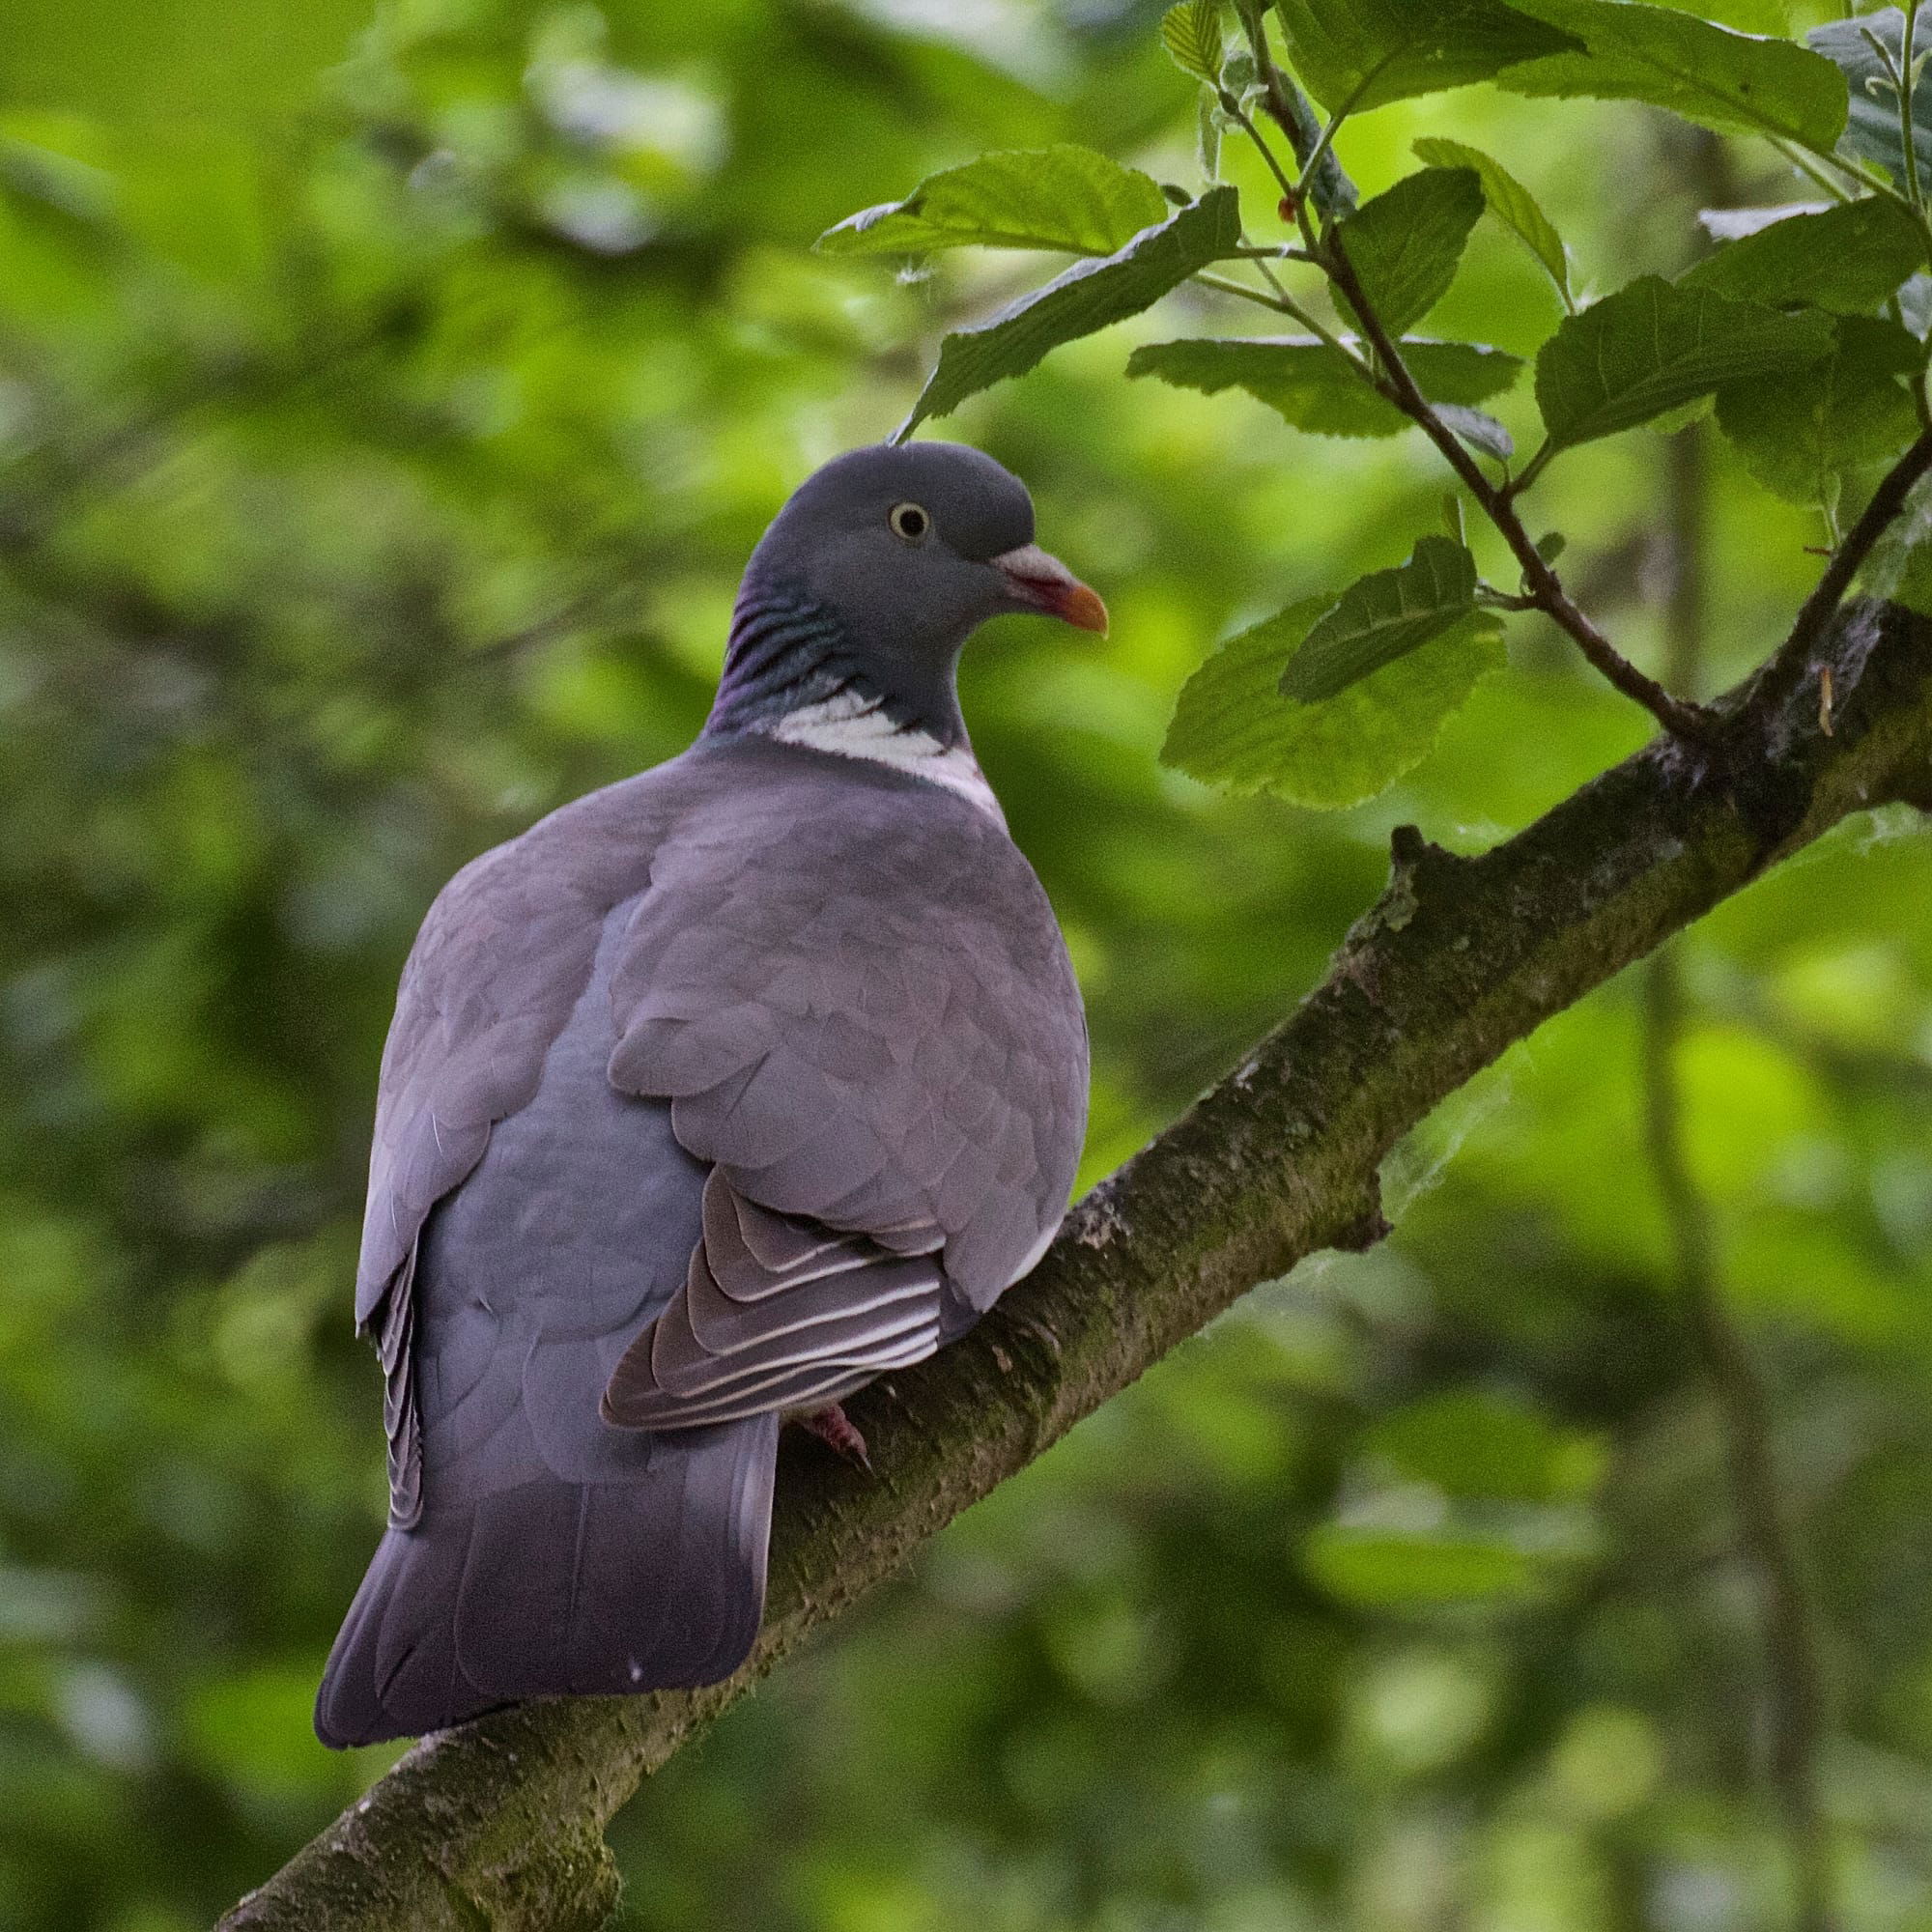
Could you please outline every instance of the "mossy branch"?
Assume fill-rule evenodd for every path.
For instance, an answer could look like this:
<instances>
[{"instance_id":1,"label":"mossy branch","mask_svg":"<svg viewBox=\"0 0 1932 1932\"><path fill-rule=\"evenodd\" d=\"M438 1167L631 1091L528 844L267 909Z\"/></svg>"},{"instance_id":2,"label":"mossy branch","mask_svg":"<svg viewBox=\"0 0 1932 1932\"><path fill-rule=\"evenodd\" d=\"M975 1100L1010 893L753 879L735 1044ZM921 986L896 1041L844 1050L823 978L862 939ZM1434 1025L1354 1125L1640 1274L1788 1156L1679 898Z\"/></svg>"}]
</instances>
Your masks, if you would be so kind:
<instances>
[{"instance_id":1,"label":"mossy branch","mask_svg":"<svg viewBox=\"0 0 1932 1932\"><path fill-rule=\"evenodd\" d=\"M1381 1236L1378 1167L1399 1137L1510 1045L1851 812L1897 801L1932 806L1932 625L1897 608L1863 603L1840 612L1806 656L1831 673L1832 709L1824 721L1811 685L1769 675L1719 703L1723 738L1714 750L1659 739L1490 853L1464 860L1399 830L1390 887L1343 942L1322 983L1214 1090L1077 1207L1044 1263L972 1333L919 1369L869 1390L853 1406L881 1475L870 1482L813 1454L789 1457L781 1473L766 1625L751 1662L728 1684L696 1693L531 1704L428 1740L221 1923L229 1932L587 1931L606 1922L619 1885L602 1828L647 1776L810 1634L896 1569L923 1543L1251 1288L1321 1247L1363 1247Z\"/></svg>"}]
</instances>

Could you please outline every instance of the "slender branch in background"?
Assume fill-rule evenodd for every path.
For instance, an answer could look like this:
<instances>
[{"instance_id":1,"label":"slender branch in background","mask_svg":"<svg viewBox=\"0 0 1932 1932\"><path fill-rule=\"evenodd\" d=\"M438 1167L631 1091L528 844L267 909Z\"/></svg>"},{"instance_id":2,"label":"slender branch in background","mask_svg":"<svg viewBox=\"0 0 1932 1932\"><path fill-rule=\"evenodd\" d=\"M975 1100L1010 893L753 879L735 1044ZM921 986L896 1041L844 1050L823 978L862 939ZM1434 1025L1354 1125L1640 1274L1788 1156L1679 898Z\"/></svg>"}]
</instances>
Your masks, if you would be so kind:
<instances>
[{"instance_id":1,"label":"slender branch in background","mask_svg":"<svg viewBox=\"0 0 1932 1932\"><path fill-rule=\"evenodd\" d=\"M1733 1512L1755 1586L1764 1667L1763 1687L1770 1726L1770 1778L1783 1823L1792 1870L1798 1932L1831 1932L1831 1864L1819 1799L1819 1761L1827 1727L1824 1667L1799 1552L1783 1510L1772 1433L1770 1397L1747 1340L1726 1307L1717 1232L1711 1211L1690 1170L1683 1140L1684 1100L1674 1065L1684 1021L1685 997L1677 952L1667 946L1645 968L1642 1062L1645 1129L1649 1155L1669 1226L1679 1290L1719 1419ZM1708 611L1706 576L1709 487L1705 426L1698 422L1670 440L1667 458L1664 615L1666 675L1680 692L1695 692Z\"/></svg>"},{"instance_id":2,"label":"slender branch in background","mask_svg":"<svg viewBox=\"0 0 1932 1932\"><path fill-rule=\"evenodd\" d=\"M521 628L466 652L461 660L465 669L514 659L550 643L590 620L600 609L611 604L624 585L614 581L580 594Z\"/></svg>"},{"instance_id":3,"label":"slender branch in background","mask_svg":"<svg viewBox=\"0 0 1932 1932\"><path fill-rule=\"evenodd\" d=\"M1643 1079L1650 1157L1670 1226L1680 1292L1719 1415L1733 1510L1757 1596L1771 1737L1769 1774L1782 1818L1792 1867L1798 1932L1831 1932L1832 1861L1820 1808L1818 1763L1826 1734L1824 1672L1803 1571L1781 1502L1772 1436L1769 1397L1747 1344L1733 1323L1724 1302L1711 1213L1688 1168L1681 1136L1682 1096L1675 1078L1674 1052L1682 1031L1683 995L1677 958L1667 951L1649 961L1644 979Z\"/></svg>"},{"instance_id":4,"label":"slender branch in background","mask_svg":"<svg viewBox=\"0 0 1932 1932\"><path fill-rule=\"evenodd\" d=\"M1666 440L1666 526L1663 533L1665 569L1663 678L1673 692L1693 697L1700 687L1702 650L1708 609L1709 452L1703 423L1694 423Z\"/></svg>"}]
</instances>

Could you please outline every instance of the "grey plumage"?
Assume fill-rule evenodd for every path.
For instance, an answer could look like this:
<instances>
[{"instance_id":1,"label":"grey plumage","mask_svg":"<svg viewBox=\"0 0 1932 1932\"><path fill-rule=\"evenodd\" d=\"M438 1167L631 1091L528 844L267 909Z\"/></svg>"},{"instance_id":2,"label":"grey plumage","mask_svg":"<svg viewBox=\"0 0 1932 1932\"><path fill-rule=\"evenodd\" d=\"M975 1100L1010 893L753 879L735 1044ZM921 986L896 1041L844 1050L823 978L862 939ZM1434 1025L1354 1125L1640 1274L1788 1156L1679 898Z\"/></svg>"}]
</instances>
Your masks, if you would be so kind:
<instances>
[{"instance_id":1,"label":"grey plumage","mask_svg":"<svg viewBox=\"0 0 1932 1932\"><path fill-rule=\"evenodd\" d=\"M1071 579L1041 579L1023 490L978 453L928 445L850 457L809 482L753 558L713 725L678 759L570 805L464 869L438 897L406 968L384 1062L356 1307L385 1370L392 1519L330 1657L316 1709L319 1734L339 1745L440 1727L518 1697L695 1685L730 1673L751 1647L761 1613L779 1411L819 1407L963 1331L1031 1262L1064 1212L1084 1124L1087 1058L1078 991L1045 895L996 817L906 762L905 745L963 746L951 681L958 642L995 608L1051 609ZM895 764L776 739L772 729L831 698L838 716L887 709ZM936 526L923 548L873 540L892 503L919 493ZM771 648L774 604L812 615ZM1020 553L1036 577L1000 588Z\"/></svg>"}]
</instances>

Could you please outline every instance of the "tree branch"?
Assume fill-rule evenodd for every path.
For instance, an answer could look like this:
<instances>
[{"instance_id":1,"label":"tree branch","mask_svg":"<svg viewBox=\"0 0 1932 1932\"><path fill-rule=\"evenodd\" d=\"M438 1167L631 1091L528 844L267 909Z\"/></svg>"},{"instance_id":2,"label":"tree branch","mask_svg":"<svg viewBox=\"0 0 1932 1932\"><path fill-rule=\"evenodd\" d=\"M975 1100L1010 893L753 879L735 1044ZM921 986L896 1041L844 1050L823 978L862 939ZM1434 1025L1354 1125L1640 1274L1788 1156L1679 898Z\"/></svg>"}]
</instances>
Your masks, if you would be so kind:
<instances>
[{"instance_id":1,"label":"tree branch","mask_svg":"<svg viewBox=\"0 0 1932 1932\"><path fill-rule=\"evenodd\" d=\"M853 1407L883 1475L870 1483L813 1455L788 1456L781 1473L766 1622L752 1661L730 1683L701 1692L527 1705L427 1741L223 1922L226 1931L411 1932L588 1932L608 1916L618 1882L601 1829L643 1778L819 1626L833 1620L945 1525L1255 1285L1321 1247L1362 1248L1382 1235L1377 1168L1398 1138L1511 1044L1852 811L1902 799L1932 801L1932 624L1893 608L1861 604L1844 613L1827 646L1836 693L1833 735L1820 731L1815 706L1740 701L1728 733L1751 754L1718 763L1662 737L1492 852L1463 860L1401 828L1390 887L1345 939L1323 982L1208 1095L1077 1207L1043 1264L973 1331L917 1370L867 1390Z\"/></svg>"},{"instance_id":2,"label":"tree branch","mask_svg":"<svg viewBox=\"0 0 1932 1932\"><path fill-rule=\"evenodd\" d=\"M1323 267L1356 317L1386 377L1388 397L1424 431L1503 537L1520 566L1526 589L1536 605L1571 637L1590 664L1620 692L1644 707L1672 734L1690 743L1709 742L1716 734L1715 723L1697 706L1674 696L1623 657L1570 596L1550 564L1541 555L1516 509L1513 497L1545 458L1544 451L1513 490L1492 485L1468 450L1425 397L1369 299L1338 233L1331 231L1323 240Z\"/></svg>"}]
</instances>

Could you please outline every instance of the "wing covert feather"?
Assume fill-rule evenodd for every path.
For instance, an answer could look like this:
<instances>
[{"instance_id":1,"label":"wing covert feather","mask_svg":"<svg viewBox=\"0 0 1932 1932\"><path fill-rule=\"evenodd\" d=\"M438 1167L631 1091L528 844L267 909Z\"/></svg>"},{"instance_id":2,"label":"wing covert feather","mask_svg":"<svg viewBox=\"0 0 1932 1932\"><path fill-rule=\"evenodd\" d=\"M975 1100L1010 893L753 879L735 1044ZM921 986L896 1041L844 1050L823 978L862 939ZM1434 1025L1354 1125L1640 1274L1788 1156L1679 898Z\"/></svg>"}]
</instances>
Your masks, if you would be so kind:
<instances>
[{"instance_id":1,"label":"wing covert feather","mask_svg":"<svg viewBox=\"0 0 1932 1932\"><path fill-rule=\"evenodd\" d=\"M1028 863L999 826L956 795L882 768L775 745L762 781L695 806L662 839L611 983L617 1037L610 1077L622 1090L672 1099L675 1131L693 1155L723 1170L739 1198L769 1211L858 1234L937 1227L948 1283L976 1311L988 1307L1065 1209L1085 1123L1087 1055L1079 994L1053 913Z\"/></svg>"},{"instance_id":2,"label":"wing covert feather","mask_svg":"<svg viewBox=\"0 0 1932 1932\"><path fill-rule=\"evenodd\" d=\"M999 826L961 799L913 779L794 748L773 747L764 782L693 810L661 842L611 980L616 1039L609 1073L619 1090L671 1099L673 1132L694 1157L708 1164L703 1235L682 1292L617 1363L601 1406L611 1422L662 1431L834 1401L881 1372L919 1360L965 1327L1036 1258L1064 1212L1084 1128L1087 1065L1084 1015L1057 923L1032 869Z\"/></svg>"}]
</instances>

